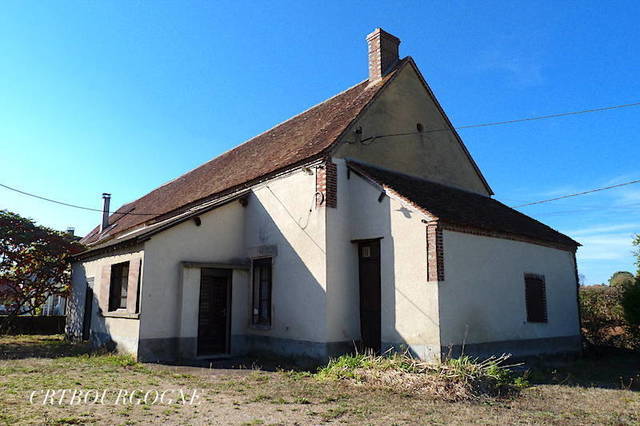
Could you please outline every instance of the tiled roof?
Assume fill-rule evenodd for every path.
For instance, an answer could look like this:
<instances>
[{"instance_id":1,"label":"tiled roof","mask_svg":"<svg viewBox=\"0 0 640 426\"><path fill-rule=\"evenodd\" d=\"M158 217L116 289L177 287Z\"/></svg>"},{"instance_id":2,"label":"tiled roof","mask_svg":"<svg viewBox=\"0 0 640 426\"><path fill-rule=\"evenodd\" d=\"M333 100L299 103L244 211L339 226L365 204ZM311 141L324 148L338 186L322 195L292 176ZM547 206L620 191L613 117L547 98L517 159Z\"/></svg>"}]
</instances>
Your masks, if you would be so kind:
<instances>
[{"instance_id":1,"label":"tiled roof","mask_svg":"<svg viewBox=\"0 0 640 426\"><path fill-rule=\"evenodd\" d=\"M148 222L173 216L198 203L216 198L278 172L294 166L323 156L358 115L364 109L380 90L411 58L405 58L381 80L371 84L366 80L351 88L253 138L138 199L121 207L110 218L110 226L101 236L97 227L84 237L82 243L89 244L104 241L108 238ZM143 213L155 213L148 216Z\"/></svg>"},{"instance_id":2,"label":"tiled roof","mask_svg":"<svg viewBox=\"0 0 640 426\"><path fill-rule=\"evenodd\" d=\"M529 239L574 248L581 245L569 237L534 219L515 210L490 197L455 188L396 172L349 160L348 164L350 168L356 172L364 175L384 187L390 189L413 204L424 212L434 216L443 223L490 232L525 237Z\"/></svg>"}]
</instances>

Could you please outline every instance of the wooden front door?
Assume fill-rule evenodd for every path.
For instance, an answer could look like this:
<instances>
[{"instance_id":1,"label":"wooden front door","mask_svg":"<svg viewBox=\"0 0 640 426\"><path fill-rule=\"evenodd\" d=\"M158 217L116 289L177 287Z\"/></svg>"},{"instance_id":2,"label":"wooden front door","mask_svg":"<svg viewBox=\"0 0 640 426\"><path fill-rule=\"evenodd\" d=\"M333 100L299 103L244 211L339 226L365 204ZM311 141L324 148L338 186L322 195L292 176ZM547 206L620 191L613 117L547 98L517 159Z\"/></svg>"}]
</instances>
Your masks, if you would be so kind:
<instances>
[{"instance_id":1,"label":"wooden front door","mask_svg":"<svg viewBox=\"0 0 640 426\"><path fill-rule=\"evenodd\" d=\"M381 343L381 286L380 263L380 240L368 240L358 242L359 262L360 317L361 339L364 348L378 352L380 351Z\"/></svg>"},{"instance_id":2,"label":"wooden front door","mask_svg":"<svg viewBox=\"0 0 640 426\"><path fill-rule=\"evenodd\" d=\"M90 339L91 329L92 306L93 304L93 288L92 290L93 282L93 278L89 278L87 281L86 288L84 310L82 338L85 341Z\"/></svg>"},{"instance_id":3,"label":"wooden front door","mask_svg":"<svg viewBox=\"0 0 640 426\"><path fill-rule=\"evenodd\" d=\"M202 268L201 274L198 319L198 340L197 351L199 356L224 354L229 352L230 309L231 303L231 271L222 269Z\"/></svg>"}]
</instances>

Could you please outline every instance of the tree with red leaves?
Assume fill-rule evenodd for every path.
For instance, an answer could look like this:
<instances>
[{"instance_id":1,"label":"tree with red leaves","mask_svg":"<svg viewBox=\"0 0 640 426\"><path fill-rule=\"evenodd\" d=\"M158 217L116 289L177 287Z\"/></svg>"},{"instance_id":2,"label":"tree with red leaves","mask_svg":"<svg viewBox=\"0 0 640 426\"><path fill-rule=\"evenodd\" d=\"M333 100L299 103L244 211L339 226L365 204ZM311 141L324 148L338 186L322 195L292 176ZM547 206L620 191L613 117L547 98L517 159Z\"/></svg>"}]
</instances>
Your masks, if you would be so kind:
<instances>
[{"instance_id":1,"label":"tree with red leaves","mask_svg":"<svg viewBox=\"0 0 640 426\"><path fill-rule=\"evenodd\" d=\"M0 210L0 302L7 310L7 315L0 317L0 334L8 332L19 314L31 314L43 304L50 295L68 296L71 286L71 277L70 258L72 254L79 253L83 248L72 236L36 224L32 220L5 210Z\"/></svg>"}]
</instances>

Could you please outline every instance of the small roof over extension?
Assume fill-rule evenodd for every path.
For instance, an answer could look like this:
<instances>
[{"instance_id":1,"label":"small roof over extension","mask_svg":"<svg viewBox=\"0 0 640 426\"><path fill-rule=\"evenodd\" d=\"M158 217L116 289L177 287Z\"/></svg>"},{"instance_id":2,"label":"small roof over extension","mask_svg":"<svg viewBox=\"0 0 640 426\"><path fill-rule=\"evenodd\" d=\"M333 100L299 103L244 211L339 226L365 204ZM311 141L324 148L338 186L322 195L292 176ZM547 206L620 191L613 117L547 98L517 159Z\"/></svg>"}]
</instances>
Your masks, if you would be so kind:
<instances>
[{"instance_id":1,"label":"small roof over extension","mask_svg":"<svg viewBox=\"0 0 640 426\"><path fill-rule=\"evenodd\" d=\"M580 244L569 237L534 219L511 208L492 198L393 171L383 169L355 161L349 160L348 165L351 170L394 192L423 212L431 216L435 216L440 223L478 230L507 237L514 236L554 246L560 246L574 250Z\"/></svg>"}]
</instances>

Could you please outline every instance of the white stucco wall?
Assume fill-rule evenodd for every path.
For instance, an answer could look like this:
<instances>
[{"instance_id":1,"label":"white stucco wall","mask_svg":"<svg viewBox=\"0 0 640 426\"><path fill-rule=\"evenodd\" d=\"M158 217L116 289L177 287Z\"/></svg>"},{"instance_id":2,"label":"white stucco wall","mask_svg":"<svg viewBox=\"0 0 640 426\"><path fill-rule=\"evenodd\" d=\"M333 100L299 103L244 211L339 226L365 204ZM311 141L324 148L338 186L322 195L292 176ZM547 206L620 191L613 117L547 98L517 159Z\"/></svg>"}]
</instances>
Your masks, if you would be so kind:
<instances>
[{"instance_id":1,"label":"white stucco wall","mask_svg":"<svg viewBox=\"0 0 640 426\"><path fill-rule=\"evenodd\" d=\"M527 339L536 339L554 337L575 336L579 334L576 294L576 279L572 253L565 251L522 242L467 234L445 230L443 234L445 279L439 286L441 337L443 346ZM544 275L546 284L548 323L527 323L526 318L524 273Z\"/></svg>"},{"instance_id":2,"label":"white stucco wall","mask_svg":"<svg viewBox=\"0 0 640 426\"><path fill-rule=\"evenodd\" d=\"M326 302L326 271L325 208L316 208L314 199L316 180L315 174L308 174L302 171L297 171L292 174L270 182L266 185L254 190L247 206L245 229L245 244L248 253L255 252L258 247L276 247L277 255L273 257L272 322L270 329L266 330L250 327L246 327L246 334L283 339L291 339L315 342L326 342L325 312Z\"/></svg>"},{"instance_id":3,"label":"white stucco wall","mask_svg":"<svg viewBox=\"0 0 640 426\"><path fill-rule=\"evenodd\" d=\"M189 359L197 357L197 346L194 342L198 335L198 313L202 267L194 266L182 266L181 278L179 282L181 292L178 296L181 305L178 312L179 322L179 330L177 336L183 339L195 339L188 345L181 344L179 351L180 357ZM231 274L231 324L230 331L232 335L243 334L249 322L249 302L250 298L249 281L249 271L244 269L232 269ZM238 348L234 348L231 341L231 353L237 353Z\"/></svg>"},{"instance_id":4,"label":"white stucco wall","mask_svg":"<svg viewBox=\"0 0 640 426\"><path fill-rule=\"evenodd\" d=\"M424 218L413 207L387 196L379 203L380 190L353 172L348 180L344 160L334 159L338 169L338 209L327 209L328 273L327 309L328 335L331 341L360 340L357 244L352 244L351 240L376 238L381 237L381 265L382 321L381 338L383 344L397 346L408 345L421 357L429 359L439 356L438 297L436 283L427 283L426 226L420 221Z\"/></svg>"},{"instance_id":5,"label":"white stucco wall","mask_svg":"<svg viewBox=\"0 0 640 426\"><path fill-rule=\"evenodd\" d=\"M75 262L72 267L72 294L68 308L67 331L72 337L79 338L82 334L82 324L84 313L84 307L86 291L86 283L89 278L93 278L93 300L91 326L92 339L98 338L101 344L106 335L110 336L111 340L116 343L118 351L137 355L140 320L136 318L127 318L105 317L101 314L98 304L98 297L100 297L103 286L109 286L109 282L102 282L102 268L117 263L129 261L135 258L143 258L143 266L145 262L143 249L139 248L127 250L122 250L114 254L80 262Z\"/></svg>"},{"instance_id":6,"label":"white stucco wall","mask_svg":"<svg viewBox=\"0 0 640 426\"><path fill-rule=\"evenodd\" d=\"M246 255L244 247L244 223L246 211L237 200L199 216L202 224L198 227L191 219L155 235L145 243L144 279L141 304L142 320L140 331L140 339L192 338L197 336L197 320L200 272L198 268L188 269L184 284L182 262L207 262L233 264L246 262ZM232 318L240 322L246 321L246 310L240 304L248 284L247 274L233 275L232 290ZM192 315L186 317L190 322L183 324L182 309L183 298L188 301L186 308L190 307Z\"/></svg>"},{"instance_id":7,"label":"white stucco wall","mask_svg":"<svg viewBox=\"0 0 640 426\"><path fill-rule=\"evenodd\" d=\"M429 130L447 128L446 122L433 99L425 89L414 69L408 64L385 89L370 107L350 127L345 137L346 140L354 140L353 130L362 126L363 137L411 132L417 132L417 123L422 123L425 132L423 136L415 135L379 139L367 145L342 143L336 151L335 157L359 159L365 162L482 194L488 195L487 189L455 136L450 131L429 132Z\"/></svg>"},{"instance_id":8,"label":"white stucco wall","mask_svg":"<svg viewBox=\"0 0 640 426\"><path fill-rule=\"evenodd\" d=\"M315 176L298 171L255 188L249 195L246 208L236 201L201 215L201 226L197 226L190 220L155 235L145 243L144 281L142 296L142 323L140 334L141 340L149 340L155 345L162 344L163 339L196 339L198 327L198 304L200 281L200 267L183 267L182 262L201 262L249 265L250 259L265 247L278 253L273 257L272 324L268 329L253 327L250 322L251 297L250 270L235 269L232 276L231 349L232 354L247 347L236 338L250 335L317 342L325 342L325 241L324 237L325 211L314 206ZM195 354L195 346L187 346L179 351L184 358Z\"/></svg>"}]
</instances>

